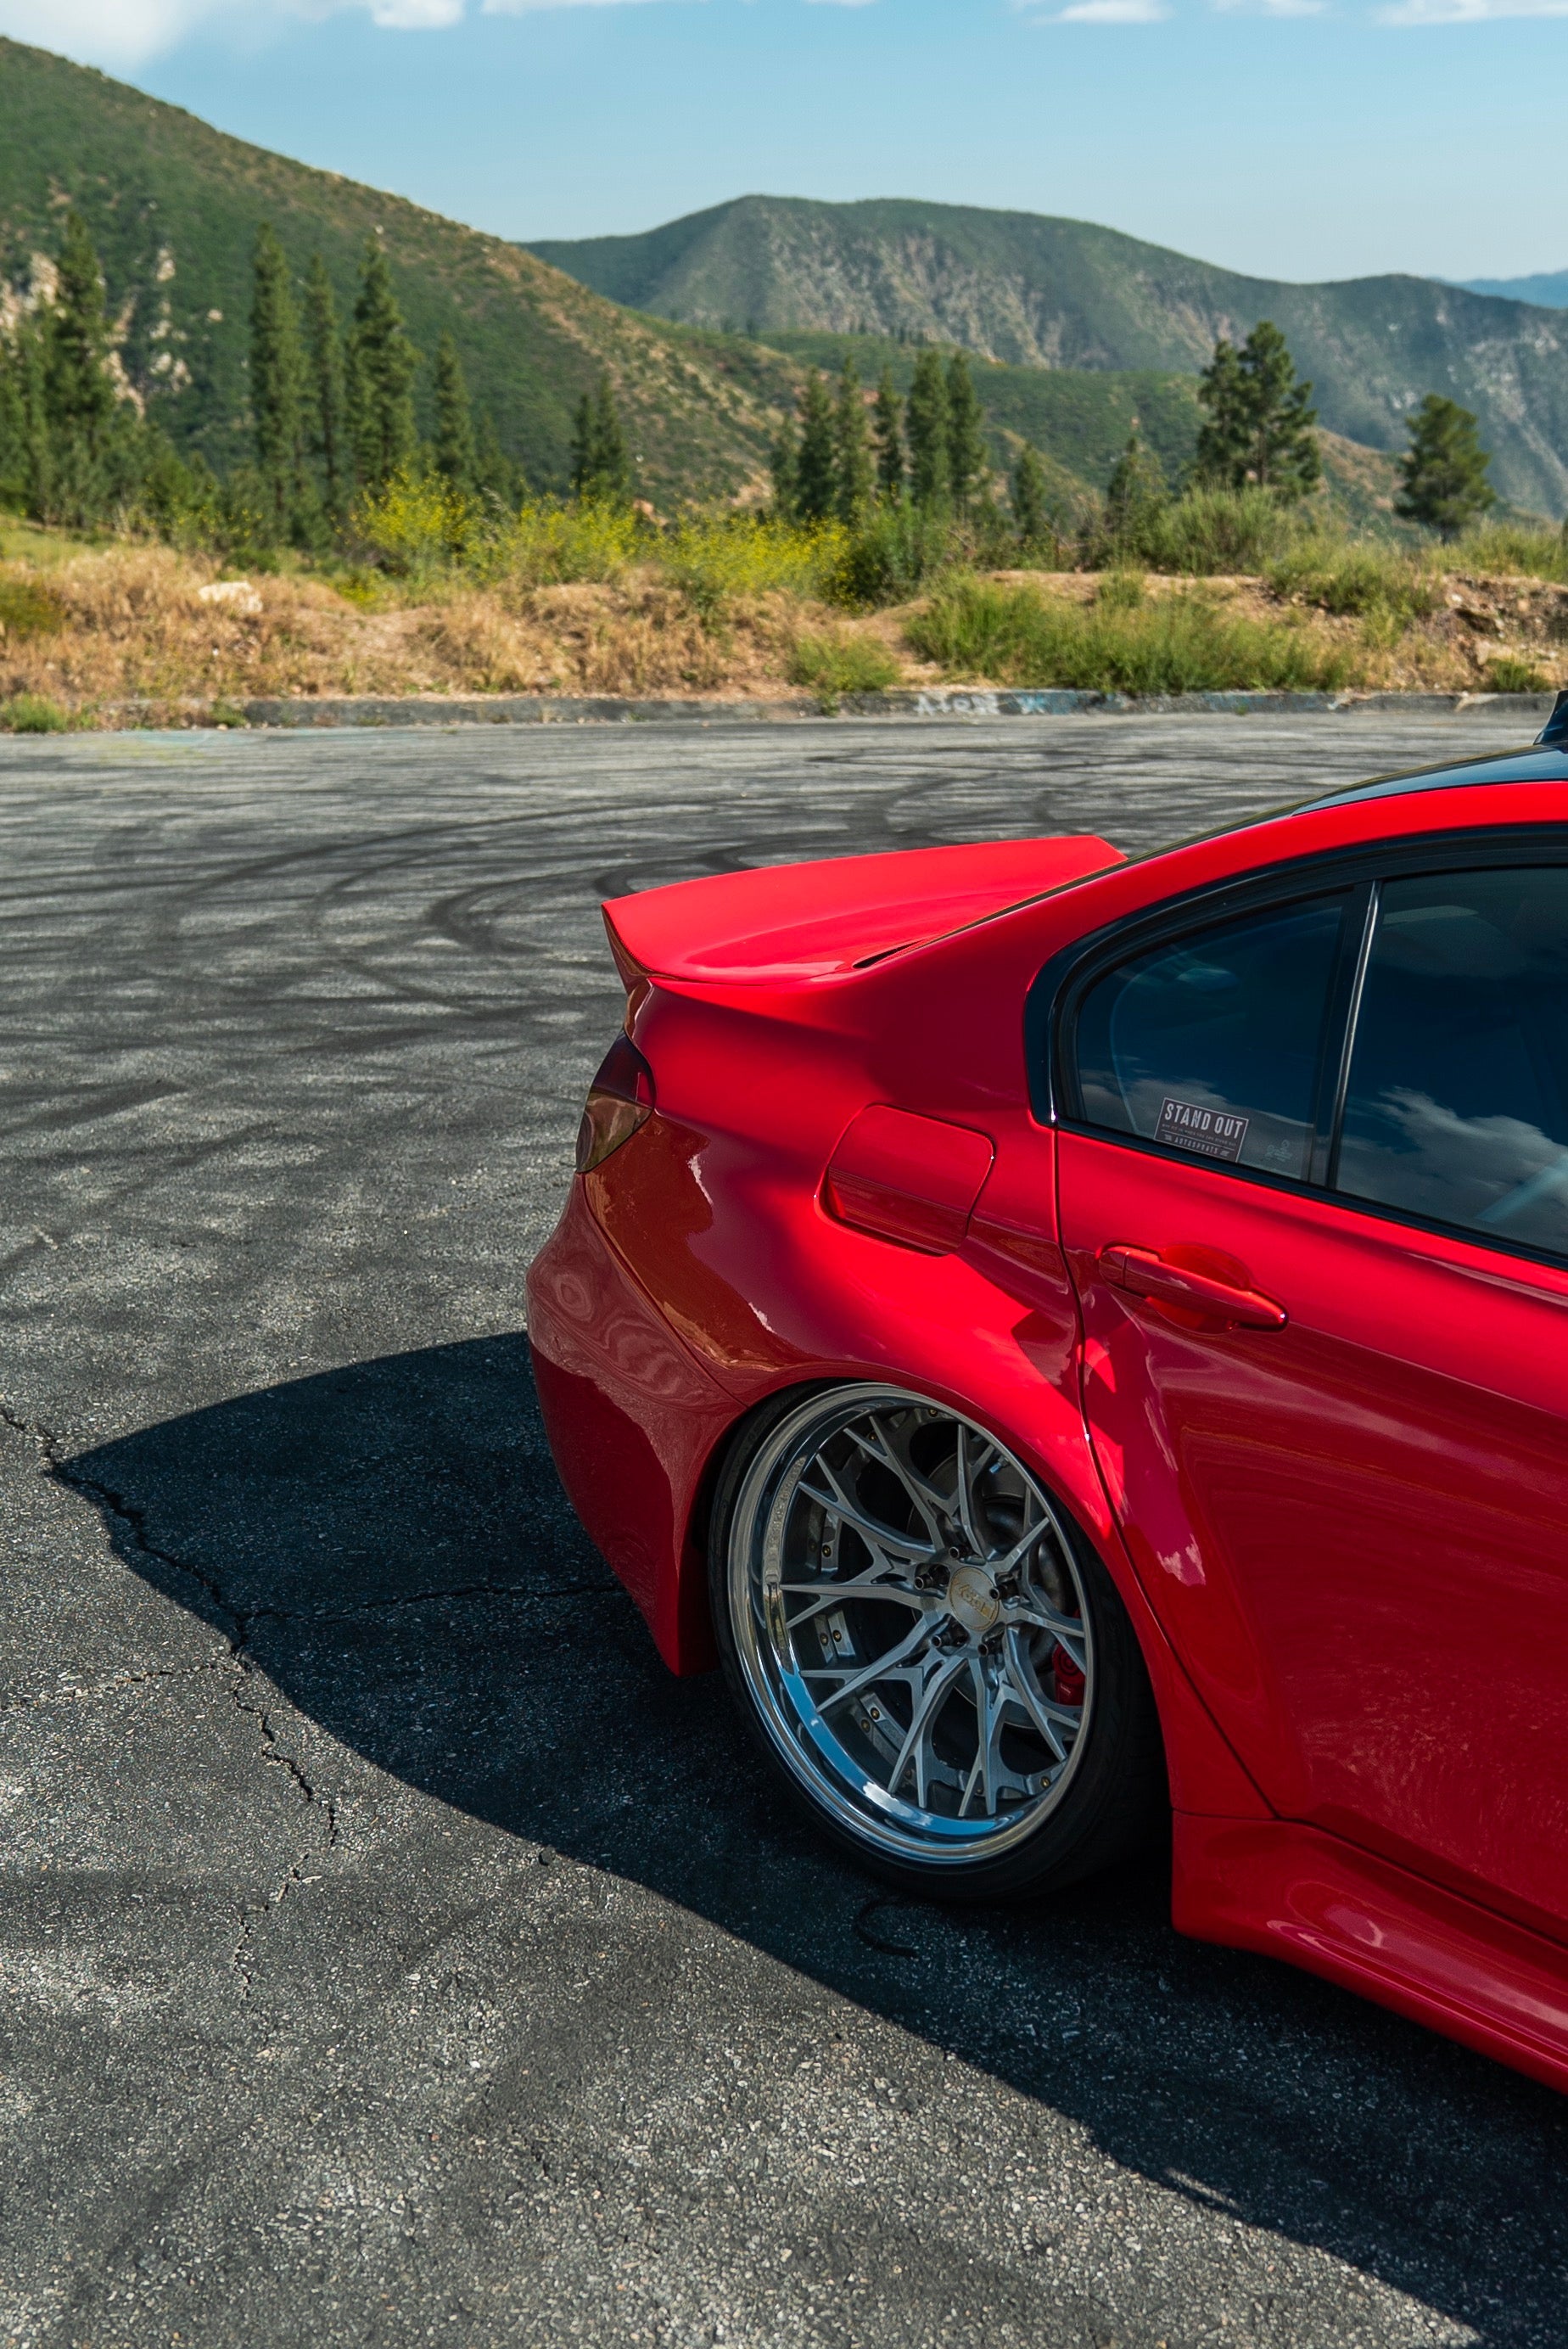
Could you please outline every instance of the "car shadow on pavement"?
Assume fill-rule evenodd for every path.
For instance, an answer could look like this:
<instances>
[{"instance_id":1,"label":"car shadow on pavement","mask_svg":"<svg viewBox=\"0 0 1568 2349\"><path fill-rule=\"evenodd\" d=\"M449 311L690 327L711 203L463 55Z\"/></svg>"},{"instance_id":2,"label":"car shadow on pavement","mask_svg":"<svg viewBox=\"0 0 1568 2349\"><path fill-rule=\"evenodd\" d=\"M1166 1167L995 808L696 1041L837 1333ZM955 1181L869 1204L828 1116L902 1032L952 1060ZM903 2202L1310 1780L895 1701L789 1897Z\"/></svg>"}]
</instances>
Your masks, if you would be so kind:
<instances>
[{"instance_id":1,"label":"car shadow on pavement","mask_svg":"<svg viewBox=\"0 0 1568 2349\"><path fill-rule=\"evenodd\" d=\"M231 1400L76 1456L58 1473L97 1506L124 1564L232 1637L298 1709L385 1773L516 1837L638 1882L1071 2118L1117 2161L1239 2221L1316 2245L1495 2343L1554 2339L1568 2241L1563 2189L1568 2104L1517 2075L1281 1965L1181 1940L1168 1925L1165 1870L1154 1857L1024 1913L948 1911L888 1898L811 1837L764 1785L716 1676L680 1683L665 1672L633 1609L574 1524L544 1443L524 1337L504 1335L369 1361Z\"/></svg>"}]
</instances>

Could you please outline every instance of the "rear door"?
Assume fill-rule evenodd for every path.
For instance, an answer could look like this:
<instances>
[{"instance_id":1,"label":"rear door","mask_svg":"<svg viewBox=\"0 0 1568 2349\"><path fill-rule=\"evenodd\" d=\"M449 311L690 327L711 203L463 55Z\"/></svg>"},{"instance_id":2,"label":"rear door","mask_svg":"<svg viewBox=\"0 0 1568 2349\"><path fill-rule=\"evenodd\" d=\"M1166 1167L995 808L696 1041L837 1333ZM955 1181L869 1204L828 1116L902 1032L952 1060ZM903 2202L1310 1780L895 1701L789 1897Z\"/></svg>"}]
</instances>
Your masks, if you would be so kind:
<instances>
[{"instance_id":1,"label":"rear door","mask_svg":"<svg viewBox=\"0 0 1568 2349\"><path fill-rule=\"evenodd\" d=\"M1068 988L1057 1030L1059 1224L1084 1318L1083 1395L1097 1455L1140 1576L1215 1714L1273 1804L1560 1931L1568 1919L1568 867L1387 871L1193 926L1190 916L1096 964Z\"/></svg>"}]
</instances>

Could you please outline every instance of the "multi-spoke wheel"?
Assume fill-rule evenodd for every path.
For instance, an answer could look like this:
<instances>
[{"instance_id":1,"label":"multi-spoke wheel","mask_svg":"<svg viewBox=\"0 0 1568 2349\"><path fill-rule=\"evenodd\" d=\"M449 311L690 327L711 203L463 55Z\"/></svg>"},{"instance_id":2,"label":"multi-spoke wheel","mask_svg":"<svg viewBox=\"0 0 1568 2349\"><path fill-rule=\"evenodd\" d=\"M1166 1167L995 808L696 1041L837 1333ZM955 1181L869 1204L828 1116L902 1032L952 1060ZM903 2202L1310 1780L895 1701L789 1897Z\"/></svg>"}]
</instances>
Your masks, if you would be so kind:
<instances>
[{"instance_id":1,"label":"multi-spoke wheel","mask_svg":"<svg viewBox=\"0 0 1568 2349\"><path fill-rule=\"evenodd\" d=\"M977 1424L913 1393L859 1383L782 1401L758 1414L731 1460L714 1510L713 1598L727 1667L743 1708L769 1754L822 1822L886 1873L945 1897L995 1898L1068 1880L1111 1859L1147 1816L1159 1769L1151 1706L1134 1639L1109 1579L1017 1456Z\"/></svg>"}]
</instances>

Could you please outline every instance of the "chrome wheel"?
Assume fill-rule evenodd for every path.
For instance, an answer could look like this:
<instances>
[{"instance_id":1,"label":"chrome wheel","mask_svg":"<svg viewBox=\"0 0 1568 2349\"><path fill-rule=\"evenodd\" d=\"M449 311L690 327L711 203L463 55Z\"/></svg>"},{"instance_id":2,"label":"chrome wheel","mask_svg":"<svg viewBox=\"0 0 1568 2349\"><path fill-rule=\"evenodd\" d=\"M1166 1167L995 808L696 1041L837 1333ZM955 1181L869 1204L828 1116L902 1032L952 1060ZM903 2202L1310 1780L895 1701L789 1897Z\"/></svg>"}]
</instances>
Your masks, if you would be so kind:
<instances>
[{"instance_id":1,"label":"chrome wheel","mask_svg":"<svg viewBox=\"0 0 1568 2349\"><path fill-rule=\"evenodd\" d=\"M743 1475L729 1522L725 1566L729 1619L743 1682L769 1738L805 1791L858 1839L889 1857L957 1866L1016 1847L1059 1805L1087 1745L1096 1694L1093 1640L1079 1570L1063 1527L1039 1485L1009 1450L975 1423L904 1391L866 1384L811 1397L773 1427Z\"/></svg>"}]
</instances>

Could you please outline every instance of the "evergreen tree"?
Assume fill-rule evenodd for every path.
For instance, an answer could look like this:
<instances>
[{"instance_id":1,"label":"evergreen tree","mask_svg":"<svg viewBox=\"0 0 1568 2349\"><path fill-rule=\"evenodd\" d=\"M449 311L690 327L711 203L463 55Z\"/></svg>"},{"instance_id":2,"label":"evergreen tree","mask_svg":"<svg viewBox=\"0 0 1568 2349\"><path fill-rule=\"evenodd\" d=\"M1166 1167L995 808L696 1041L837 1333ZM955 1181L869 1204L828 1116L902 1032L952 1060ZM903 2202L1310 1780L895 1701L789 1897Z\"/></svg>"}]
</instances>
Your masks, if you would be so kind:
<instances>
[{"instance_id":1,"label":"evergreen tree","mask_svg":"<svg viewBox=\"0 0 1568 2349\"><path fill-rule=\"evenodd\" d=\"M435 372L436 433L434 457L436 470L455 491L469 492L475 484L477 449L469 398L459 354L449 333L443 333L438 350Z\"/></svg>"},{"instance_id":2,"label":"evergreen tree","mask_svg":"<svg viewBox=\"0 0 1568 2349\"><path fill-rule=\"evenodd\" d=\"M799 453L799 436L794 418L787 414L769 450L769 469L772 484L774 512L780 520L791 521L797 518Z\"/></svg>"},{"instance_id":3,"label":"evergreen tree","mask_svg":"<svg viewBox=\"0 0 1568 2349\"><path fill-rule=\"evenodd\" d=\"M875 483L867 433L864 404L852 356L846 355L840 380L834 415L836 505L840 519L851 527L870 505Z\"/></svg>"},{"instance_id":4,"label":"evergreen tree","mask_svg":"<svg viewBox=\"0 0 1568 2349\"><path fill-rule=\"evenodd\" d=\"M314 254L306 283L305 335L309 363L307 444L323 467L325 508L336 518L346 509L351 487L351 461L347 430L347 407L343 343L334 290L320 253Z\"/></svg>"},{"instance_id":5,"label":"evergreen tree","mask_svg":"<svg viewBox=\"0 0 1568 2349\"><path fill-rule=\"evenodd\" d=\"M1118 546L1130 552L1141 552L1150 524L1168 502L1168 492L1163 471L1157 457L1143 441L1135 419L1127 443L1113 470L1106 493L1107 521L1111 537Z\"/></svg>"},{"instance_id":6,"label":"evergreen tree","mask_svg":"<svg viewBox=\"0 0 1568 2349\"><path fill-rule=\"evenodd\" d=\"M1429 393L1406 424L1410 445L1401 462L1402 487L1395 507L1399 514L1438 531L1444 540L1452 540L1495 502L1496 494L1484 477L1491 458L1480 446L1476 416L1448 398Z\"/></svg>"},{"instance_id":7,"label":"evergreen tree","mask_svg":"<svg viewBox=\"0 0 1568 2349\"><path fill-rule=\"evenodd\" d=\"M905 478L905 465L903 437L903 405L893 387L891 367L883 365L873 415L872 432L877 485L881 496L895 503L903 495Z\"/></svg>"},{"instance_id":8,"label":"evergreen tree","mask_svg":"<svg viewBox=\"0 0 1568 2349\"><path fill-rule=\"evenodd\" d=\"M1229 339L1218 339L1210 366L1202 371L1197 397L1206 414L1198 434L1193 470L1198 480L1213 486L1238 487L1244 480L1249 433L1245 390L1237 352Z\"/></svg>"},{"instance_id":9,"label":"evergreen tree","mask_svg":"<svg viewBox=\"0 0 1568 2349\"><path fill-rule=\"evenodd\" d=\"M1208 412L1199 437L1196 469L1200 478L1235 489L1253 482L1290 502L1314 488L1321 477L1310 384L1298 378L1284 335L1267 319L1255 326L1239 353L1223 339L1217 344L1213 360L1201 379L1199 397Z\"/></svg>"},{"instance_id":10,"label":"evergreen tree","mask_svg":"<svg viewBox=\"0 0 1568 2349\"><path fill-rule=\"evenodd\" d=\"M521 467L502 448L492 416L485 409L480 415L476 431L474 482L479 491L508 512L516 510L525 488Z\"/></svg>"},{"instance_id":11,"label":"evergreen tree","mask_svg":"<svg viewBox=\"0 0 1568 2349\"><path fill-rule=\"evenodd\" d=\"M21 322L8 341L0 341L0 488L9 499L40 520L49 514L52 475L45 394L46 323L34 319Z\"/></svg>"},{"instance_id":12,"label":"evergreen tree","mask_svg":"<svg viewBox=\"0 0 1568 2349\"><path fill-rule=\"evenodd\" d=\"M946 503L950 492L947 382L938 353L927 348L917 360L906 407L906 429L909 450L911 485L916 504L932 509Z\"/></svg>"},{"instance_id":13,"label":"evergreen tree","mask_svg":"<svg viewBox=\"0 0 1568 2349\"><path fill-rule=\"evenodd\" d=\"M989 455L985 437L983 414L965 352L955 351L947 370L948 449L949 491L957 512L966 514L984 491L989 473Z\"/></svg>"},{"instance_id":14,"label":"evergreen tree","mask_svg":"<svg viewBox=\"0 0 1568 2349\"><path fill-rule=\"evenodd\" d=\"M286 254L269 222L258 227L254 249L251 336L251 397L258 467L274 529L284 533L298 515L304 502L304 437L305 364Z\"/></svg>"},{"instance_id":15,"label":"evergreen tree","mask_svg":"<svg viewBox=\"0 0 1568 2349\"><path fill-rule=\"evenodd\" d=\"M39 356L41 420L47 437L42 518L80 524L100 517L116 486L116 396L107 366L109 347L103 280L86 224L73 210L67 217L55 302L46 316Z\"/></svg>"},{"instance_id":16,"label":"evergreen tree","mask_svg":"<svg viewBox=\"0 0 1568 2349\"><path fill-rule=\"evenodd\" d=\"M624 502L630 494L631 472L629 455L607 374L602 377L596 394L583 393L574 415L571 481L574 494L582 500Z\"/></svg>"},{"instance_id":17,"label":"evergreen tree","mask_svg":"<svg viewBox=\"0 0 1568 2349\"><path fill-rule=\"evenodd\" d=\"M407 336L386 255L377 238L367 239L351 339L353 420L357 477L362 487L377 492L412 460L417 443L411 392L419 356Z\"/></svg>"},{"instance_id":18,"label":"evergreen tree","mask_svg":"<svg viewBox=\"0 0 1568 2349\"><path fill-rule=\"evenodd\" d=\"M1038 546L1052 535L1047 508L1046 478L1038 454L1026 441L1020 450L1012 477L1011 498L1016 532L1022 549Z\"/></svg>"},{"instance_id":19,"label":"evergreen tree","mask_svg":"<svg viewBox=\"0 0 1568 2349\"><path fill-rule=\"evenodd\" d=\"M808 523L825 522L836 510L838 492L837 459L834 407L822 377L814 370L809 377L802 399L800 436L797 462L795 509L797 519Z\"/></svg>"}]
</instances>

